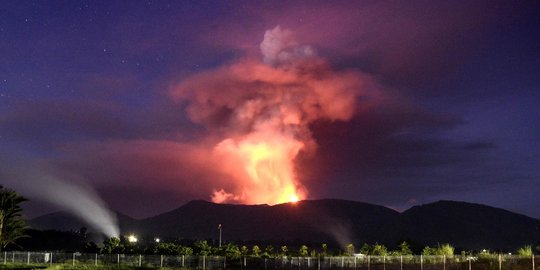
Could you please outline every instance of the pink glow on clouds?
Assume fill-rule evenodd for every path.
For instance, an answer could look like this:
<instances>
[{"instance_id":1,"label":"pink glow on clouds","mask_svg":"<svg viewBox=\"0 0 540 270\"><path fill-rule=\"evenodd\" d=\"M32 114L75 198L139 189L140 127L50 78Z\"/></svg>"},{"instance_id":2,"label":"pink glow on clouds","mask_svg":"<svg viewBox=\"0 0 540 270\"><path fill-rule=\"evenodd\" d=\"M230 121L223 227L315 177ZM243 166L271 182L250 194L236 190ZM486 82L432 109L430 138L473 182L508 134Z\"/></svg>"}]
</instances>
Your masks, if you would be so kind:
<instances>
[{"instance_id":1,"label":"pink glow on clouds","mask_svg":"<svg viewBox=\"0 0 540 270\"><path fill-rule=\"evenodd\" d=\"M207 34L199 36L201 43L210 46L228 47L232 50L242 50L251 55L257 55L258 51L254 43L265 29L278 24L292 31L299 40L316 48L322 55L327 56L335 62L361 61L369 68L368 72L394 79L405 81L416 75L420 77L442 76L456 65L461 58L478 49L471 46L460 48L459 43L476 44L470 40L484 35L484 26L501 21L500 13L509 8L479 3L459 3L451 2L426 5L416 2L358 2L351 6L351 2L325 1L306 4L292 2L280 5L270 4L262 8L258 5L248 6L239 10L240 16L219 22L219 27L208 29ZM435 69L432 66L433 61L448 63ZM455 55L451 59L447 55Z\"/></svg>"},{"instance_id":2,"label":"pink glow on clouds","mask_svg":"<svg viewBox=\"0 0 540 270\"><path fill-rule=\"evenodd\" d=\"M228 189L224 188L220 180L216 180L213 198L214 202L265 203L273 204L307 198L308 190L296 176L295 160L300 152L314 152L316 143L311 136L309 124L320 119L331 121L347 121L355 114L358 96L366 97L375 94L366 92L371 81L367 76L355 71L333 71L325 61L317 56L311 46L301 45L295 40L291 31L277 27L266 32L263 41L260 45L263 60L246 58L226 66L192 75L172 89L172 95L178 100L187 100L189 104L186 110L190 118L195 122L205 126L218 142L210 149L217 165L214 169L228 176L224 182Z\"/></svg>"}]
</instances>

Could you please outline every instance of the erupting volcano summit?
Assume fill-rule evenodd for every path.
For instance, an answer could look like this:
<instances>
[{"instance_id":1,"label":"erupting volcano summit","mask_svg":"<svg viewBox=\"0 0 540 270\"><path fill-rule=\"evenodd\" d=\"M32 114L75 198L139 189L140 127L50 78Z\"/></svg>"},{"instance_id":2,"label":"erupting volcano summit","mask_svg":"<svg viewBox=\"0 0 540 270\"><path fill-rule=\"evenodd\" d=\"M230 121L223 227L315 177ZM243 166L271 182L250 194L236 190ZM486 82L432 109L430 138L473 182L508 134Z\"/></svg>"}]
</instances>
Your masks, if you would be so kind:
<instances>
[{"instance_id":1,"label":"erupting volcano summit","mask_svg":"<svg viewBox=\"0 0 540 270\"><path fill-rule=\"evenodd\" d=\"M180 100L188 101L187 112L191 120L213 131L212 138L205 138L205 141L212 141L209 152L222 178L211 196L212 201L219 203L229 202L252 204L294 202L307 198L308 190L295 173L295 160L301 151L312 154L317 146L311 134L310 124L317 120L336 121L347 121L354 115L359 97L368 95L366 85L371 84L369 77L356 71L334 71L326 61L320 58L310 46L302 45L295 40L291 31L282 29L278 26L266 32L260 48L264 60L245 58L226 66L196 74L184 80L172 90L173 96Z\"/></svg>"}]
</instances>

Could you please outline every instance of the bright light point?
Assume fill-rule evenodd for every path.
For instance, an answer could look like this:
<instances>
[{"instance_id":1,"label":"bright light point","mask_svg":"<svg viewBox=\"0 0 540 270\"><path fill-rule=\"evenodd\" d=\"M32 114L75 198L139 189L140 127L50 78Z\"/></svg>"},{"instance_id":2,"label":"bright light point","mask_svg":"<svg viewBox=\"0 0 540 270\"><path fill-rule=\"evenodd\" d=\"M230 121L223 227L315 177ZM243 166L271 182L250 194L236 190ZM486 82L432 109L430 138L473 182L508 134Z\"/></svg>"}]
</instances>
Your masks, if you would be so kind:
<instances>
[{"instance_id":1,"label":"bright light point","mask_svg":"<svg viewBox=\"0 0 540 270\"><path fill-rule=\"evenodd\" d=\"M289 197L289 201L292 203L297 203L299 200L298 196L294 194Z\"/></svg>"},{"instance_id":2,"label":"bright light point","mask_svg":"<svg viewBox=\"0 0 540 270\"><path fill-rule=\"evenodd\" d=\"M160 243L160 238L155 238L155 242L158 243Z\"/></svg>"},{"instance_id":3,"label":"bright light point","mask_svg":"<svg viewBox=\"0 0 540 270\"><path fill-rule=\"evenodd\" d=\"M134 235L129 235L128 238L128 242L132 243L136 243L138 240L136 236Z\"/></svg>"}]
</instances>

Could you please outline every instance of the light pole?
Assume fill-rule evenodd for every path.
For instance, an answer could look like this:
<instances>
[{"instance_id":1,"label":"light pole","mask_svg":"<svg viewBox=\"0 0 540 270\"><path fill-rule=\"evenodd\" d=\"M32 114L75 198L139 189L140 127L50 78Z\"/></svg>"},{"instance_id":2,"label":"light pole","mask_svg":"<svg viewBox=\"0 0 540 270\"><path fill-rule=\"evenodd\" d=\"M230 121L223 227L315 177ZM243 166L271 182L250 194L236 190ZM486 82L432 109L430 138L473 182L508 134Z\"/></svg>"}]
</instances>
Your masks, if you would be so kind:
<instances>
[{"instance_id":1,"label":"light pole","mask_svg":"<svg viewBox=\"0 0 540 270\"><path fill-rule=\"evenodd\" d=\"M222 225L220 224L218 225L219 235L219 246L221 249L222 231Z\"/></svg>"},{"instance_id":2,"label":"light pole","mask_svg":"<svg viewBox=\"0 0 540 270\"><path fill-rule=\"evenodd\" d=\"M129 235L128 238L128 242L132 243L136 243L138 240L138 239L135 235L131 234L133 235Z\"/></svg>"}]
</instances>

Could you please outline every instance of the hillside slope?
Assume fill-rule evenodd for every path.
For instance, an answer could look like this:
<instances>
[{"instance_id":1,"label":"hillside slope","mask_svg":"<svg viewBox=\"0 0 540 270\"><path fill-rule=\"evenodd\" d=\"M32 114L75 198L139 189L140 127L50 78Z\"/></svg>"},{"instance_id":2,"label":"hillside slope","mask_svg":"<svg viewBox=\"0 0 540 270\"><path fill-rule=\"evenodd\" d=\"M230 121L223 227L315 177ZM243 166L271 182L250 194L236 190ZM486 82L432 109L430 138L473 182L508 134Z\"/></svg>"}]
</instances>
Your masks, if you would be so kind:
<instances>
[{"instance_id":1,"label":"hillside slope","mask_svg":"<svg viewBox=\"0 0 540 270\"><path fill-rule=\"evenodd\" d=\"M528 244L536 244L540 242L540 220L494 207L464 202L442 201L413 207L401 213L386 207L360 202L333 199L309 200L272 206L266 205L247 205L217 204L199 200L190 202L174 210L139 221L118 213L121 230L124 234L133 233L149 239L156 237L181 239L212 239L216 241L219 237L218 224L222 224L222 241L263 241L269 243L335 243L341 245L352 243L357 245L376 242L393 246L399 241L406 240L423 245L436 245L440 243L450 243L457 247L465 249L481 249L485 248L513 250L518 247ZM60 212L41 216L28 222L35 229L77 230L86 224L66 213Z\"/></svg>"}]
</instances>

